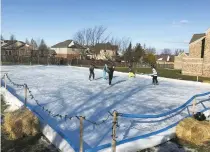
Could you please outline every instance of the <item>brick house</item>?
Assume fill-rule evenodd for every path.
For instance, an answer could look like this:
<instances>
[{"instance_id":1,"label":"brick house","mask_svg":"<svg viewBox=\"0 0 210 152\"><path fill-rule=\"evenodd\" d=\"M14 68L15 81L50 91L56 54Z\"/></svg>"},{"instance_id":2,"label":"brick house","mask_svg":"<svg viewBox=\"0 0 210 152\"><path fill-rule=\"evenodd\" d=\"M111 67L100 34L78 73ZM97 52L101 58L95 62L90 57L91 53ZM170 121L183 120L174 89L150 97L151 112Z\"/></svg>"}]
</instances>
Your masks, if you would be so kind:
<instances>
[{"instance_id":1,"label":"brick house","mask_svg":"<svg viewBox=\"0 0 210 152\"><path fill-rule=\"evenodd\" d=\"M183 59L184 58L188 57L189 55L189 53L181 52L183 53L181 53L177 56L175 56L174 61L174 69L182 69Z\"/></svg>"},{"instance_id":2,"label":"brick house","mask_svg":"<svg viewBox=\"0 0 210 152\"><path fill-rule=\"evenodd\" d=\"M4 56L31 56L31 52L32 48L31 46L21 41L13 40L5 40L1 41L1 55Z\"/></svg>"},{"instance_id":3,"label":"brick house","mask_svg":"<svg viewBox=\"0 0 210 152\"><path fill-rule=\"evenodd\" d=\"M117 56L118 46L116 45L112 45L112 44L108 42L106 43L97 43L94 47L93 49L94 57L96 60L115 60L116 56Z\"/></svg>"},{"instance_id":4,"label":"brick house","mask_svg":"<svg viewBox=\"0 0 210 152\"><path fill-rule=\"evenodd\" d=\"M56 57L61 58L73 59L74 58L81 59L83 55L84 56L87 49L84 47L80 45L76 42L72 40L67 40L56 44L52 46L51 47L52 50L55 50L56 54Z\"/></svg>"},{"instance_id":5,"label":"brick house","mask_svg":"<svg viewBox=\"0 0 210 152\"><path fill-rule=\"evenodd\" d=\"M162 54L160 55L156 55L156 59L157 59L156 63L159 64L167 64L168 63L173 64L174 60L174 55Z\"/></svg>"},{"instance_id":6,"label":"brick house","mask_svg":"<svg viewBox=\"0 0 210 152\"><path fill-rule=\"evenodd\" d=\"M12 63L21 62L22 64L23 59L26 58L30 59L35 56L37 56L38 51L37 50L33 50L33 47L21 41L15 40L1 40L1 61L4 62L14 62Z\"/></svg>"},{"instance_id":7,"label":"brick house","mask_svg":"<svg viewBox=\"0 0 210 152\"><path fill-rule=\"evenodd\" d=\"M180 60L176 60L178 58L175 58L175 66L176 64L175 68L178 68L182 70L182 74L187 75L201 76L210 77L210 29L208 29L205 33L195 34L193 35L189 44L189 56L186 56L182 57L181 61L181 65L183 66L178 66L176 65L180 64Z\"/></svg>"}]
</instances>

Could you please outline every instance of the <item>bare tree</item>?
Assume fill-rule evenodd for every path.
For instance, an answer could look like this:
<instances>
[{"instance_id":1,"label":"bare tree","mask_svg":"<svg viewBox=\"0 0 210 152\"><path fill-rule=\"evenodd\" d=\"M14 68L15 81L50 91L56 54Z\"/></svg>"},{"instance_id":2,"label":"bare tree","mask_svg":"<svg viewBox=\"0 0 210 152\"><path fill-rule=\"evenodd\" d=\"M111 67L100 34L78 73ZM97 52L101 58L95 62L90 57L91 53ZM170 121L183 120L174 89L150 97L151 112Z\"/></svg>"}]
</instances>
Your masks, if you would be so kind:
<instances>
[{"instance_id":1,"label":"bare tree","mask_svg":"<svg viewBox=\"0 0 210 152\"><path fill-rule=\"evenodd\" d=\"M26 37L25 43L29 45L30 43L28 39Z\"/></svg>"},{"instance_id":2,"label":"bare tree","mask_svg":"<svg viewBox=\"0 0 210 152\"><path fill-rule=\"evenodd\" d=\"M105 28L105 27L101 25L102 26L96 26L92 28L87 28L80 30L79 31L75 33L74 38L74 40L78 42L79 44L84 45L91 46L95 46L95 44L100 43L104 43L108 40L109 36L110 35L106 34L107 28Z\"/></svg>"},{"instance_id":3,"label":"bare tree","mask_svg":"<svg viewBox=\"0 0 210 152\"><path fill-rule=\"evenodd\" d=\"M1 40L4 40L4 38L2 34L1 36Z\"/></svg>"},{"instance_id":4,"label":"bare tree","mask_svg":"<svg viewBox=\"0 0 210 152\"><path fill-rule=\"evenodd\" d=\"M178 56L179 54L184 52L184 50L180 49L176 49L174 53L175 56Z\"/></svg>"},{"instance_id":5,"label":"bare tree","mask_svg":"<svg viewBox=\"0 0 210 152\"><path fill-rule=\"evenodd\" d=\"M153 47L149 47L145 49L145 53L148 54L156 54L156 49ZM145 47L146 47L146 46L145 45Z\"/></svg>"},{"instance_id":6,"label":"bare tree","mask_svg":"<svg viewBox=\"0 0 210 152\"><path fill-rule=\"evenodd\" d=\"M118 50L117 51L122 54L125 52L129 45L131 41L130 38L125 37L118 39L120 38L115 38L113 37L108 41L112 44L118 46Z\"/></svg>"},{"instance_id":7,"label":"bare tree","mask_svg":"<svg viewBox=\"0 0 210 152\"><path fill-rule=\"evenodd\" d=\"M161 52L161 55L171 55L172 53L172 51L170 49L166 48L162 50L164 51Z\"/></svg>"}]
</instances>

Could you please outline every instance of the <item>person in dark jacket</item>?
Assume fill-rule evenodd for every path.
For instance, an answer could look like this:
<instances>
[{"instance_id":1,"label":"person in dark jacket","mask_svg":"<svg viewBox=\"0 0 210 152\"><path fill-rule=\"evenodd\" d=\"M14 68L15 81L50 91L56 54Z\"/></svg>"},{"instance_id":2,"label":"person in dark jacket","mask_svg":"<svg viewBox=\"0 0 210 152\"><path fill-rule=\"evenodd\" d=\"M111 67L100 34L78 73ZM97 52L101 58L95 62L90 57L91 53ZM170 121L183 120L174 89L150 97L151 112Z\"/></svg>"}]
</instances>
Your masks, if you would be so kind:
<instances>
[{"instance_id":1,"label":"person in dark jacket","mask_svg":"<svg viewBox=\"0 0 210 152\"><path fill-rule=\"evenodd\" d=\"M109 67L109 72L108 70L109 78L109 85L111 85L111 80L112 82L113 75L115 68L116 67L113 66Z\"/></svg>"},{"instance_id":2,"label":"person in dark jacket","mask_svg":"<svg viewBox=\"0 0 210 152\"><path fill-rule=\"evenodd\" d=\"M90 81L92 76L94 81L95 76L94 71L94 65L92 63L89 68L90 73L89 78Z\"/></svg>"}]
</instances>

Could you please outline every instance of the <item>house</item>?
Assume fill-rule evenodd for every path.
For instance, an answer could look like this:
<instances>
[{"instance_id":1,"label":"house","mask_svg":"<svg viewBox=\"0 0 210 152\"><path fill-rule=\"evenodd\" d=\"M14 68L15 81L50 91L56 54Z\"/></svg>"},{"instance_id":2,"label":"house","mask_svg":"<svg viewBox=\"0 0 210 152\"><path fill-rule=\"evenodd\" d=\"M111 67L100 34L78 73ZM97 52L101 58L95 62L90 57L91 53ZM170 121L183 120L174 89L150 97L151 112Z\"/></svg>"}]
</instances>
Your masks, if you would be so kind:
<instances>
[{"instance_id":1,"label":"house","mask_svg":"<svg viewBox=\"0 0 210 152\"><path fill-rule=\"evenodd\" d=\"M56 44L51 47L52 50L55 50L56 54L56 57L61 58L73 59L75 58L80 59L84 56L86 56L86 50L88 50L84 47L80 45L76 42L72 40L67 40Z\"/></svg>"},{"instance_id":2,"label":"house","mask_svg":"<svg viewBox=\"0 0 210 152\"><path fill-rule=\"evenodd\" d=\"M156 55L156 57L157 61L156 61L158 64L170 62L174 62L174 55L160 54L162 55Z\"/></svg>"},{"instance_id":3,"label":"house","mask_svg":"<svg viewBox=\"0 0 210 152\"><path fill-rule=\"evenodd\" d=\"M117 56L118 46L116 45L112 45L112 44L108 42L106 43L97 43L92 49L94 53L94 58L97 60L115 60L116 56Z\"/></svg>"},{"instance_id":4,"label":"house","mask_svg":"<svg viewBox=\"0 0 210 152\"><path fill-rule=\"evenodd\" d=\"M181 52L183 53L179 53L178 56L175 56L174 61L174 69L182 69L183 59L184 58L188 57L189 55L189 53Z\"/></svg>"},{"instance_id":5,"label":"house","mask_svg":"<svg viewBox=\"0 0 210 152\"><path fill-rule=\"evenodd\" d=\"M31 56L32 48L31 46L21 41L15 40L1 40L1 55L2 57L7 56L19 57L22 56Z\"/></svg>"},{"instance_id":6,"label":"house","mask_svg":"<svg viewBox=\"0 0 210 152\"><path fill-rule=\"evenodd\" d=\"M201 76L210 77L210 27L205 33L195 34L192 37L189 44L189 56L182 57L181 65L179 66L175 66L182 70L182 74L187 75Z\"/></svg>"}]
</instances>

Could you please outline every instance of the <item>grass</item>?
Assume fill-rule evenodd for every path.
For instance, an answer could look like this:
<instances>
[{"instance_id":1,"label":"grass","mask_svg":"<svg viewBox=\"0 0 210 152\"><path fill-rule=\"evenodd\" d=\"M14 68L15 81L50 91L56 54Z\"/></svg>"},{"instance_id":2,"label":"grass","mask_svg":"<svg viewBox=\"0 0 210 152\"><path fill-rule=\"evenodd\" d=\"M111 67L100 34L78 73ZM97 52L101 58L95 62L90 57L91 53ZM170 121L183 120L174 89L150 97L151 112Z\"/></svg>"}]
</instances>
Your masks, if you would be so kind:
<instances>
[{"instance_id":1,"label":"grass","mask_svg":"<svg viewBox=\"0 0 210 152\"><path fill-rule=\"evenodd\" d=\"M197 77L195 76L191 76L183 75L181 74L181 70L169 69L157 69L158 75L158 76L168 78L177 79L184 80L197 81ZM136 73L150 74L152 73L152 69L150 68L136 68ZM122 72L126 72L126 73L128 72L128 68L124 67L116 67L116 71ZM210 78L208 77L199 77L199 81L201 82L206 81L210 81Z\"/></svg>"}]
</instances>

